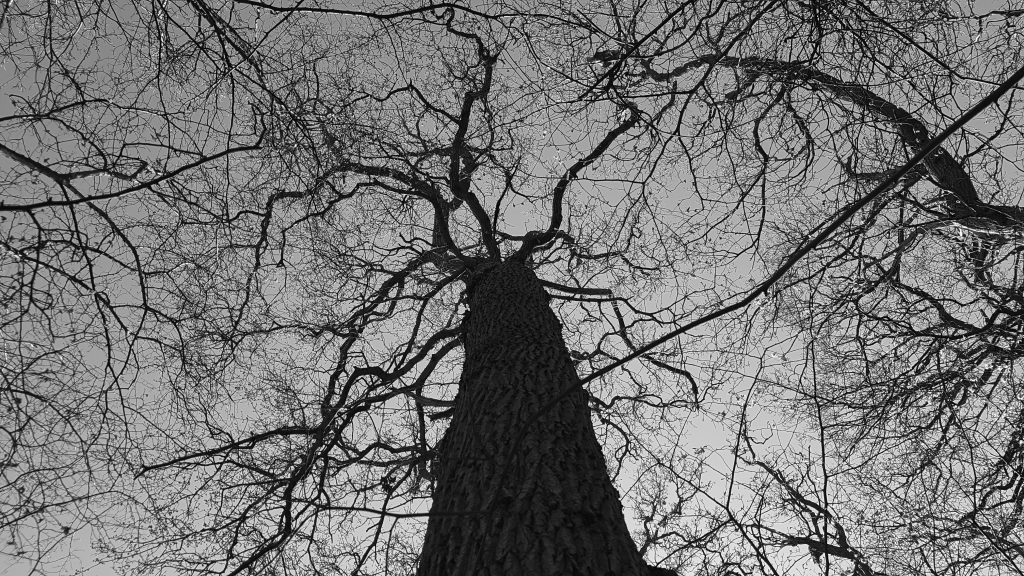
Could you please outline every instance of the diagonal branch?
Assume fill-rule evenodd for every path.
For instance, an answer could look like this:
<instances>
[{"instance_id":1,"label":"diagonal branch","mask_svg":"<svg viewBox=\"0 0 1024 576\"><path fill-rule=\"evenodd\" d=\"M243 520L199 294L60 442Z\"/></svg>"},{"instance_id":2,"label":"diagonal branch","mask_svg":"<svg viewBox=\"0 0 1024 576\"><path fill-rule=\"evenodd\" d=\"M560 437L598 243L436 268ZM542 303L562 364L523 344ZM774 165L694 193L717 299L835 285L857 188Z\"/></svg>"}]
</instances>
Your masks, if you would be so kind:
<instances>
[{"instance_id":1,"label":"diagonal branch","mask_svg":"<svg viewBox=\"0 0 1024 576\"><path fill-rule=\"evenodd\" d=\"M638 123L641 117L639 109L636 105L630 102L625 102L624 106L629 110L629 116L617 126L608 132L592 151L584 157L578 160L565 171L553 189L551 220L546 231L528 233L524 239L522 245L512 258L517 259L524 259L536 248L544 245L558 237L563 218L563 203L565 194L570 183L576 180L580 172L598 160L611 146L615 140L632 128Z\"/></svg>"},{"instance_id":2,"label":"diagonal branch","mask_svg":"<svg viewBox=\"0 0 1024 576\"><path fill-rule=\"evenodd\" d=\"M773 81L827 93L835 98L849 103L893 126L906 147L914 153L922 152L931 139L929 131L921 120L905 109L887 100L863 85L845 81L806 64L755 57L741 57L712 54L694 59L667 72L660 72L652 68L647 60L641 60L645 76L653 80L665 82L703 66L725 66L740 69L751 75L770 77ZM980 218L992 225L993 234L998 234L1000 229L1024 227L1024 207L992 205L981 200L971 177L960 163L942 146L925 156L921 164L928 174L940 187L948 192L943 199L951 219Z\"/></svg>"},{"instance_id":3,"label":"diagonal branch","mask_svg":"<svg viewBox=\"0 0 1024 576\"><path fill-rule=\"evenodd\" d=\"M610 364L581 379L584 384L591 381L685 333L719 318L745 308L776 284L799 262L808 254L821 245L856 214L877 199L940 147L941 143L1024 79L1024 66L1018 70L993 91L973 106L939 134L931 139L907 162L867 194L849 205L827 224L822 224L820 232L797 249L768 277L745 295L732 303L670 331Z\"/></svg>"}]
</instances>

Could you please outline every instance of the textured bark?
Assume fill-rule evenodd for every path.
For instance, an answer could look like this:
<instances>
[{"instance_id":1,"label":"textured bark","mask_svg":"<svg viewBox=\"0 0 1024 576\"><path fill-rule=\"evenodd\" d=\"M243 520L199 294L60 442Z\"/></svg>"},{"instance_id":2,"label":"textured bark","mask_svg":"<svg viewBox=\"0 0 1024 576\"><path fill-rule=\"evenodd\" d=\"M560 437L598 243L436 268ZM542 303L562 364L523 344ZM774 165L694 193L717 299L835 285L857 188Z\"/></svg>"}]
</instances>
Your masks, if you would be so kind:
<instances>
[{"instance_id":1,"label":"textured bark","mask_svg":"<svg viewBox=\"0 0 1024 576\"><path fill-rule=\"evenodd\" d=\"M471 291L465 339L466 357L451 425L439 447L436 489L418 576L642 576L648 571L628 533L617 492L612 485L589 416L586 397L562 339L559 322L548 306L547 297L534 273L521 264L507 261L489 270Z\"/></svg>"}]
</instances>

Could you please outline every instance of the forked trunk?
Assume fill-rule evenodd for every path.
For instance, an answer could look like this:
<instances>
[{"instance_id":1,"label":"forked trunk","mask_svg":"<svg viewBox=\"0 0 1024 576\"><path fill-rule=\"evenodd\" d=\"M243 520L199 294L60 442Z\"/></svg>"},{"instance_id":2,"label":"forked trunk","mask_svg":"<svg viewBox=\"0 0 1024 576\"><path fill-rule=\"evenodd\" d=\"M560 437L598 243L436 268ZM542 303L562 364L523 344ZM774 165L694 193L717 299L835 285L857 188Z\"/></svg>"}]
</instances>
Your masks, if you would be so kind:
<instances>
[{"instance_id":1,"label":"forked trunk","mask_svg":"<svg viewBox=\"0 0 1024 576\"><path fill-rule=\"evenodd\" d=\"M465 341L466 354L459 395L450 426L439 449L436 491L417 576L643 576L647 570L631 539L590 420L585 393L569 357L558 320L548 306L546 294L534 273L518 262L505 262L488 271L471 291Z\"/></svg>"}]
</instances>

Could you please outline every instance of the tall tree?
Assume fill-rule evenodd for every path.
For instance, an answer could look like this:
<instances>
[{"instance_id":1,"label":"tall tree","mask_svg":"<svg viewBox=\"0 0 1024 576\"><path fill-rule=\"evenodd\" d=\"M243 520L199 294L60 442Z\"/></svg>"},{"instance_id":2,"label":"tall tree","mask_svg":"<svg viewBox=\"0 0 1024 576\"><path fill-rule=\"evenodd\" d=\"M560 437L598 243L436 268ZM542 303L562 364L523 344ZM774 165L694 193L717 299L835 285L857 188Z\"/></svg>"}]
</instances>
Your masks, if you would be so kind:
<instances>
[{"instance_id":1,"label":"tall tree","mask_svg":"<svg viewBox=\"0 0 1024 576\"><path fill-rule=\"evenodd\" d=\"M563 342L559 322L548 306L546 293L533 272L520 261L509 260L474 273L469 298L469 315L465 327L465 361L459 386L461 395L437 455L437 483L418 574L646 574L646 568L629 536L618 497L610 481L591 423L587 399Z\"/></svg>"},{"instance_id":2,"label":"tall tree","mask_svg":"<svg viewBox=\"0 0 1024 576\"><path fill-rule=\"evenodd\" d=\"M33 571L67 573L102 559L151 573L326 574L778 574L792 569L859 574L956 574L1022 571L1024 402L1020 384L1022 295L1019 101L1012 91L889 187L877 186L1021 66L1020 9L1010 4L985 13L954 3L732 1L543 3L296 2L182 0L143 4L9 2L0 13L7 101L0 105L3 379L0 388L0 524L9 535L3 552Z\"/></svg>"}]
</instances>

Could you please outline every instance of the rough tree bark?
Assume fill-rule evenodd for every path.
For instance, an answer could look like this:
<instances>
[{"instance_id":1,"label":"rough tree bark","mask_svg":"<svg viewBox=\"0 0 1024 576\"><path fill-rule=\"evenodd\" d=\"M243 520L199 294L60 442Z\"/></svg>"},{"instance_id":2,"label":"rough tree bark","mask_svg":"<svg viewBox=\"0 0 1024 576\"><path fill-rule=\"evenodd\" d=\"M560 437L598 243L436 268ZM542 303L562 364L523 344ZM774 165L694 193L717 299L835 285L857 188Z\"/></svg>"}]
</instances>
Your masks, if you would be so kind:
<instances>
[{"instance_id":1,"label":"rough tree bark","mask_svg":"<svg viewBox=\"0 0 1024 576\"><path fill-rule=\"evenodd\" d=\"M548 298L535 274L520 262L506 261L486 271L471 289L465 339L465 361L452 422L438 450L435 496L417 576L641 576L659 572L648 570L629 535L617 493L612 484L589 416L587 399L562 338L560 324L547 303Z\"/></svg>"}]
</instances>

